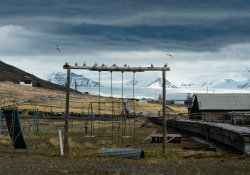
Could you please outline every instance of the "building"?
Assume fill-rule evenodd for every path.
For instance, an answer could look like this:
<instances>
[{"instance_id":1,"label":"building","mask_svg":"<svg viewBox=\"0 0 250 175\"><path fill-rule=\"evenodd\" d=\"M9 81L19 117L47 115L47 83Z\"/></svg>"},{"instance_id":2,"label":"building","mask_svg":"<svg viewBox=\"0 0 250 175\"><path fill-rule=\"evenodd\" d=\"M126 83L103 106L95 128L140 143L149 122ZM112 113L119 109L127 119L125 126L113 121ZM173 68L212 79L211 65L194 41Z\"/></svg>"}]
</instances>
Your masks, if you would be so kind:
<instances>
[{"instance_id":1,"label":"building","mask_svg":"<svg viewBox=\"0 0 250 175\"><path fill-rule=\"evenodd\" d=\"M30 80L21 80L20 83L20 85L28 86L32 87L32 81Z\"/></svg>"},{"instance_id":2,"label":"building","mask_svg":"<svg viewBox=\"0 0 250 175\"><path fill-rule=\"evenodd\" d=\"M162 103L162 99L160 94L159 96L158 101L160 103Z\"/></svg>"},{"instance_id":3,"label":"building","mask_svg":"<svg viewBox=\"0 0 250 175\"><path fill-rule=\"evenodd\" d=\"M139 100L139 103L147 103L147 99L143 98Z\"/></svg>"},{"instance_id":4,"label":"building","mask_svg":"<svg viewBox=\"0 0 250 175\"><path fill-rule=\"evenodd\" d=\"M176 105L184 105L185 103L185 101L183 100L175 100L174 103Z\"/></svg>"},{"instance_id":5,"label":"building","mask_svg":"<svg viewBox=\"0 0 250 175\"><path fill-rule=\"evenodd\" d=\"M242 94L197 94L195 97L193 105L190 107L188 109L189 114L197 115L200 117L197 119L202 119L210 117L213 115L213 118L220 119L222 119L225 115L227 113L234 111L250 111L250 94L246 94L240 93Z\"/></svg>"},{"instance_id":6,"label":"building","mask_svg":"<svg viewBox=\"0 0 250 175\"><path fill-rule=\"evenodd\" d=\"M147 100L146 98L147 102L151 102L155 101L155 100L151 98L147 98Z\"/></svg>"},{"instance_id":7,"label":"building","mask_svg":"<svg viewBox=\"0 0 250 175\"><path fill-rule=\"evenodd\" d=\"M174 115L175 113L175 111L170 108L171 107L166 106L166 115ZM158 115L159 117L163 117L163 109L162 107L159 111L158 109Z\"/></svg>"}]
</instances>

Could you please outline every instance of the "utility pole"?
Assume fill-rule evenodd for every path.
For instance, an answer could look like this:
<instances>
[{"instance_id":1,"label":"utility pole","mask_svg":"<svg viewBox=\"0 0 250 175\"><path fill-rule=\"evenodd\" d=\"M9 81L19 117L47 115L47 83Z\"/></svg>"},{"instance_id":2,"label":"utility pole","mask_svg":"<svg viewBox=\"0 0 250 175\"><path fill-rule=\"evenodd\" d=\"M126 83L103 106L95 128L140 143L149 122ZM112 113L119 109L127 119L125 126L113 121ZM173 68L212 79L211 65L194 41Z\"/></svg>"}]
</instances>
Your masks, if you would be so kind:
<instances>
[{"instance_id":1,"label":"utility pole","mask_svg":"<svg viewBox=\"0 0 250 175\"><path fill-rule=\"evenodd\" d=\"M65 118L64 134L64 151L65 155L68 154L69 149L68 140L68 129L69 113L69 106L70 90L70 68L71 67L67 66L67 84L66 99L66 103Z\"/></svg>"},{"instance_id":2,"label":"utility pole","mask_svg":"<svg viewBox=\"0 0 250 175\"><path fill-rule=\"evenodd\" d=\"M163 153L166 153L166 133L167 135L166 128L166 81L165 74L165 70L162 70L163 84Z\"/></svg>"}]
</instances>

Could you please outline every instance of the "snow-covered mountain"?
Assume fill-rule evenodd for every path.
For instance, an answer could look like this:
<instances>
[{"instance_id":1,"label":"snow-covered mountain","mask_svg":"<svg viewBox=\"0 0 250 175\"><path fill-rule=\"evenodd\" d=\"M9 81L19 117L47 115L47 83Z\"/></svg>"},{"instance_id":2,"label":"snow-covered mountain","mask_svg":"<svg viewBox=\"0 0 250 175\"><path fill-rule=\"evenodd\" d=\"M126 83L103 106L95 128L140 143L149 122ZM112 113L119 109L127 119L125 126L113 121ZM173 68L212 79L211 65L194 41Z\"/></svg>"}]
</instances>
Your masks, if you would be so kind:
<instances>
[{"instance_id":1,"label":"snow-covered mountain","mask_svg":"<svg viewBox=\"0 0 250 175\"><path fill-rule=\"evenodd\" d=\"M242 81L238 81L239 85L238 84L237 88L242 89L248 89L249 88L250 90L250 80L246 80Z\"/></svg>"},{"instance_id":2,"label":"snow-covered mountain","mask_svg":"<svg viewBox=\"0 0 250 175\"><path fill-rule=\"evenodd\" d=\"M99 83L91 80L92 79L87 78L82 75L78 75L74 73L71 73L70 84L71 87L75 87L75 82L77 83L78 87L99 87ZM67 79L67 74L58 72L60 73L51 73L51 74L47 76L46 80L53 83L58 84L65 86ZM102 88L102 85L101 86Z\"/></svg>"},{"instance_id":3,"label":"snow-covered mountain","mask_svg":"<svg viewBox=\"0 0 250 175\"><path fill-rule=\"evenodd\" d=\"M204 83L200 86L203 87L208 87L206 86L210 87L224 89L246 89L250 88L250 80L238 81L237 81L230 79L222 79L218 80L214 80L208 83Z\"/></svg>"},{"instance_id":4,"label":"snow-covered mountain","mask_svg":"<svg viewBox=\"0 0 250 175\"><path fill-rule=\"evenodd\" d=\"M194 83L184 82L180 83L177 85L180 87L190 87L196 85Z\"/></svg>"},{"instance_id":5,"label":"snow-covered mountain","mask_svg":"<svg viewBox=\"0 0 250 175\"><path fill-rule=\"evenodd\" d=\"M129 80L131 81L126 81L124 84L124 85L129 86L133 86L133 80ZM134 80L134 86L136 86L140 83L139 82L138 80Z\"/></svg>"},{"instance_id":6,"label":"snow-covered mountain","mask_svg":"<svg viewBox=\"0 0 250 175\"><path fill-rule=\"evenodd\" d=\"M162 78L156 78L155 80L147 84L140 86L143 87L151 87L149 88L158 87L162 87L163 85ZM166 81L166 88L178 88L176 86L167 80Z\"/></svg>"}]
</instances>

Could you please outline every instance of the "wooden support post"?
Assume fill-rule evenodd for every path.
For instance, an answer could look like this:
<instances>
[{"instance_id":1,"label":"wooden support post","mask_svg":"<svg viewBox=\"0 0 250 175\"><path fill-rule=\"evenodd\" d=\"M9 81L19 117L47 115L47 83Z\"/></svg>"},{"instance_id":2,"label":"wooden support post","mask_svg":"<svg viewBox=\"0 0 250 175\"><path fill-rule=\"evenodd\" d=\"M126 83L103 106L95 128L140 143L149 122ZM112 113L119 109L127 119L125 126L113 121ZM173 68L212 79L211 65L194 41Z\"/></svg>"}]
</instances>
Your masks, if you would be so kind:
<instances>
[{"instance_id":1,"label":"wooden support post","mask_svg":"<svg viewBox=\"0 0 250 175\"><path fill-rule=\"evenodd\" d=\"M165 74L165 70L162 71L163 91L163 153L166 153L166 133L167 135L166 128L166 81Z\"/></svg>"},{"instance_id":2,"label":"wooden support post","mask_svg":"<svg viewBox=\"0 0 250 175\"><path fill-rule=\"evenodd\" d=\"M244 114L242 114L242 126L244 126Z\"/></svg>"},{"instance_id":3,"label":"wooden support post","mask_svg":"<svg viewBox=\"0 0 250 175\"><path fill-rule=\"evenodd\" d=\"M68 141L68 129L69 113L69 106L70 90L70 69L68 65L67 72L67 85L66 98L66 102L65 117L64 135L64 153L65 155L68 154L69 150Z\"/></svg>"},{"instance_id":4,"label":"wooden support post","mask_svg":"<svg viewBox=\"0 0 250 175\"><path fill-rule=\"evenodd\" d=\"M82 118L83 116L83 106L82 108Z\"/></svg>"}]
</instances>

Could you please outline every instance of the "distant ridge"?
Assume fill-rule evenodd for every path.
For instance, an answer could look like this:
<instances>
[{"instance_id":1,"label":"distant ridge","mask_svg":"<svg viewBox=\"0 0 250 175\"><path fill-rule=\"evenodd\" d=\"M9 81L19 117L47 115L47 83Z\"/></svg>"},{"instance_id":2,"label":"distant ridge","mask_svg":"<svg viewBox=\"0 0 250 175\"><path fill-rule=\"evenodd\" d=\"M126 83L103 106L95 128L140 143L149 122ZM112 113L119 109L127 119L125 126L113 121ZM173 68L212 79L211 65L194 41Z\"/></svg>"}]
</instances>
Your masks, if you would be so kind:
<instances>
[{"instance_id":1,"label":"distant ridge","mask_svg":"<svg viewBox=\"0 0 250 175\"><path fill-rule=\"evenodd\" d=\"M92 80L83 76L84 75L78 75L72 72L70 74L71 78L70 79L70 86L73 87L75 86L75 83L77 83L77 86L80 87L99 87L99 84L99 83ZM65 85L66 83L67 78L67 74L65 73L57 72L59 73L51 73L51 74L47 76L46 80L53 83L61 85ZM100 86L103 87L101 84Z\"/></svg>"},{"instance_id":2,"label":"distant ridge","mask_svg":"<svg viewBox=\"0 0 250 175\"><path fill-rule=\"evenodd\" d=\"M153 81L152 82L142 86L140 87L152 87L150 88L155 87L163 87L163 79L159 77L160 78L157 78ZM166 81L166 88L178 88L176 86L169 81L168 80L164 80Z\"/></svg>"},{"instance_id":3,"label":"distant ridge","mask_svg":"<svg viewBox=\"0 0 250 175\"><path fill-rule=\"evenodd\" d=\"M32 74L26 72L13 66L12 66L1 61L0 62L0 81L10 81L14 83L19 84L21 80L31 80L32 82L32 86L37 87L41 87L47 89L55 90L59 90L63 91L65 90L65 86L55 84L44 80L37 77ZM70 90L73 92L73 89Z\"/></svg>"}]
</instances>

